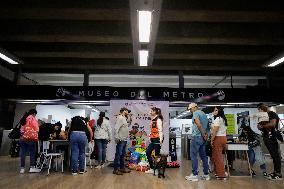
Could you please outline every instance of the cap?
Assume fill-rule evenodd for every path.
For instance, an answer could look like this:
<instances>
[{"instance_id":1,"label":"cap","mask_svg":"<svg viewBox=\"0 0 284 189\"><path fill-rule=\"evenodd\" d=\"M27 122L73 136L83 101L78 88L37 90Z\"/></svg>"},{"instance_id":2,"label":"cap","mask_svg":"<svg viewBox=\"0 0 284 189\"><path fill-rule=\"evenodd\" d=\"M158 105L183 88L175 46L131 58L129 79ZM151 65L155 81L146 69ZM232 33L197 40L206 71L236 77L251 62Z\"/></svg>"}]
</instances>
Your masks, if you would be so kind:
<instances>
[{"instance_id":1,"label":"cap","mask_svg":"<svg viewBox=\"0 0 284 189\"><path fill-rule=\"evenodd\" d=\"M126 108L127 107L122 107L120 110L120 112L122 112L126 110L128 111L129 114L130 112L132 111Z\"/></svg>"},{"instance_id":2,"label":"cap","mask_svg":"<svg viewBox=\"0 0 284 189\"><path fill-rule=\"evenodd\" d=\"M189 110L192 108L197 107L197 104L195 103L190 103L188 107L188 111Z\"/></svg>"}]
</instances>

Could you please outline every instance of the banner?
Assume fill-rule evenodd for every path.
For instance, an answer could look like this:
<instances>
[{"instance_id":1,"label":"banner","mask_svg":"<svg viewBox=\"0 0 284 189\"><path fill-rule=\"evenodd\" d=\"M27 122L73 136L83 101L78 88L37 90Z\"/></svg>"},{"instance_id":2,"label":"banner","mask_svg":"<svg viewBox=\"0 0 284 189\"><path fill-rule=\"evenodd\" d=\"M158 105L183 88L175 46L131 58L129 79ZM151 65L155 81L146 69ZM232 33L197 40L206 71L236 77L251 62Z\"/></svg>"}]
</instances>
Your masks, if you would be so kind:
<instances>
[{"instance_id":1,"label":"banner","mask_svg":"<svg viewBox=\"0 0 284 189\"><path fill-rule=\"evenodd\" d=\"M227 122L228 126L227 127L227 134L237 134L235 126L235 115L233 114L225 114L226 119L227 117Z\"/></svg>"},{"instance_id":2,"label":"banner","mask_svg":"<svg viewBox=\"0 0 284 189\"><path fill-rule=\"evenodd\" d=\"M114 128L116 121L118 115L119 115L121 107L125 107L131 111L130 115L132 119L132 121L129 126L130 134L133 129L138 129L139 132L141 132L142 136L141 140L145 140L146 145L147 147L149 143L150 125L151 118L150 114L150 110L153 106L161 109L164 120L163 121L163 127L164 141L162 145L161 152L169 153L169 101L156 101L134 100L111 100L110 103L110 124L112 128L113 134L114 137ZM110 161L114 161L116 145L113 137L112 142L108 144L107 153L107 159ZM131 137L129 133L129 135L128 147L132 145L130 139Z\"/></svg>"}]
</instances>

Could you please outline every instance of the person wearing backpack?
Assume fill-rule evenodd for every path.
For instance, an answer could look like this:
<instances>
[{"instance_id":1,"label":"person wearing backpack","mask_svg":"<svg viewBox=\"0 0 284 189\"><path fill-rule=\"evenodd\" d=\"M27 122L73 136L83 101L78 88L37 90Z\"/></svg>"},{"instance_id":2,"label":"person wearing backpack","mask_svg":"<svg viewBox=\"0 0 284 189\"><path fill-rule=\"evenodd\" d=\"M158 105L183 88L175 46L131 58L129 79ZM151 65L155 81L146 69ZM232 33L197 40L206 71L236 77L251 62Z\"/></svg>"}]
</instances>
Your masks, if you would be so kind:
<instances>
[{"instance_id":1,"label":"person wearing backpack","mask_svg":"<svg viewBox=\"0 0 284 189\"><path fill-rule=\"evenodd\" d=\"M37 120L36 117L37 112L35 109L31 109L23 116L20 122L22 126L20 130L21 134L20 141L20 159L21 165L20 172L22 175L25 171L25 161L26 153L29 152L30 156L30 167L29 172L32 173L37 173L41 171L41 170L36 168L36 147L38 140L39 125Z\"/></svg>"}]
</instances>

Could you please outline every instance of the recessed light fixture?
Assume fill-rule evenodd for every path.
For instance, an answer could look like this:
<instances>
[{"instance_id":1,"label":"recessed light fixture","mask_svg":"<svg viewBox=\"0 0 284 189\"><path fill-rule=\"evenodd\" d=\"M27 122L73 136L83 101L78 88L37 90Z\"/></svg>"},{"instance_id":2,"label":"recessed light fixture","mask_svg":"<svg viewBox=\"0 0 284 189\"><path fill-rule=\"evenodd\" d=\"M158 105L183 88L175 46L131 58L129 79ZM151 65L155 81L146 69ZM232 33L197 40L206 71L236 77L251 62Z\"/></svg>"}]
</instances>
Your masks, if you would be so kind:
<instances>
[{"instance_id":1,"label":"recessed light fixture","mask_svg":"<svg viewBox=\"0 0 284 189\"><path fill-rule=\"evenodd\" d=\"M0 58L6 61L11 64L19 64L19 62L15 61L4 54L0 53Z\"/></svg>"},{"instance_id":2,"label":"recessed light fixture","mask_svg":"<svg viewBox=\"0 0 284 189\"><path fill-rule=\"evenodd\" d=\"M268 67L274 67L284 62L284 57L281 58L268 65Z\"/></svg>"},{"instance_id":3,"label":"recessed light fixture","mask_svg":"<svg viewBox=\"0 0 284 189\"><path fill-rule=\"evenodd\" d=\"M147 66L148 64L148 59L149 51L147 50L139 50L139 66Z\"/></svg>"},{"instance_id":4,"label":"recessed light fixture","mask_svg":"<svg viewBox=\"0 0 284 189\"><path fill-rule=\"evenodd\" d=\"M150 11L138 11L138 24L139 38L139 42L145 43L149 43L150 41L151 26L152 18L152 12Z\"/></svg>"}]
</instances>

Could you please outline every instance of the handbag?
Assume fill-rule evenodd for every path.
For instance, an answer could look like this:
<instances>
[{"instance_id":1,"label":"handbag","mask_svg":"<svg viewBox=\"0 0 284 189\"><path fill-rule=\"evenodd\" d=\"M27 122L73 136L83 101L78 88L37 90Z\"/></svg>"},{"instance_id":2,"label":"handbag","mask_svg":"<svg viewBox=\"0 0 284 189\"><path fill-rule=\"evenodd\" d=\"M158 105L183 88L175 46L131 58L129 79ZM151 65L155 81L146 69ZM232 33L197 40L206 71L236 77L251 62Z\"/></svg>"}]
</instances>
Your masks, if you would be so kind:
<instances>
[{"instance_id":1,"label":"handbag","mask_svg":"<svg viewBox=\"0 0 284 189\"><path fill-rule=\"evenodd\" d=\"M21 134L20 130L21 126L19 122L12 130L8 135L9 138L15 140L16 139L20 139Z\"/></svg>"}]
</instances>

